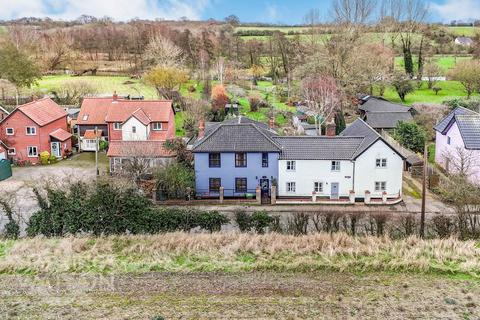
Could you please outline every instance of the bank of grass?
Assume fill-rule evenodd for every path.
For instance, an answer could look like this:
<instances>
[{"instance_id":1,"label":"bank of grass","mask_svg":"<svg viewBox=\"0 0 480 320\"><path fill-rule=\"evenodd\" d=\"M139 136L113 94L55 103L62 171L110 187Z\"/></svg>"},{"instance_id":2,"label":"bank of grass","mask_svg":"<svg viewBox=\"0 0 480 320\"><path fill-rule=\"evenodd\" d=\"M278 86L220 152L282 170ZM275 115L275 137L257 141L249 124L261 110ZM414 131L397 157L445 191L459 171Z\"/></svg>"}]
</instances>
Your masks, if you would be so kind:
<instances>
[{"instance_id":1,"label":"bank of grass","mask_svg":"<svg viewBox=\"0 0 480 320\"><path fill-rule=\"evenodd\" d=\"M0 241L0 274L87 273L138 273L154 271L171 272L241 272L260 271L305 272L324 270L359 272L368 272L372 271L437 273L453 275L466 275L476 278L480 277L480 248L475 241L459 241L454 239L436 240L423 240L413 237L403 240L393 240L388 238L366 237L352 237L345 234L315 234L297 237L272 233L264 235L229 233L201 234L171 233L159 235L93 237L73 237L49 239L43 238L24 239L15 241Z\"/></svg>"}]
</instances>

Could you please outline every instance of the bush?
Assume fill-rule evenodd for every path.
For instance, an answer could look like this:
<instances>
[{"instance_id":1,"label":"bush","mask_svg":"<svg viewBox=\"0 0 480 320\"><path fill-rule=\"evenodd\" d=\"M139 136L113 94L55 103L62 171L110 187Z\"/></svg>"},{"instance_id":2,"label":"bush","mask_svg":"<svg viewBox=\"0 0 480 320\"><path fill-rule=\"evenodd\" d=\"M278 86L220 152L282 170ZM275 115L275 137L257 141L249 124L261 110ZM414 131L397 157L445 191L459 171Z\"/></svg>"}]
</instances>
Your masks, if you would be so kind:
<instances>
[{"instance_id":1,"label":"bush","mask_svg":"<svg viewBox=\"0 0 480 320\"><path fill-rule=\"evenodd\" d=\"M462 107L478 112L480 108L480 100L478 97L474 97L469 99L455 98L443 101L443 104L448 106L452 109L459 107Z\"/></svg>"},{"instance_id":2,"label":"bush","mask_svg":"<svg viewBox=\"0 0 480 320\"><path fill-rule=\"evenodd\" d=\"M399 122L395 130L395 136L394 134L395 139L399 141L402 145L411 150L415 152L423 152L424 147L426 138L426 134L416 123L410 122Z\"/></svg>"},{"instance_id":3,"label":"bush","mask_svg":"<svg viewBox=\"0 0 480 320\"><path fill-rule=\"evenodd\" d=\"M248 214L244 211L239 211L235 212L235 221L237 224L241 232L247 232L251 229L252 225L252 221L250 215Z\"/></svg>"},{"instance_id":4,"label":"bush","mask_svg":"<svg viewBox=\"0 0 480 320\"><path fill-rule=\"evenodd\" d=\"M257 211L252 214L251 219L251 224L254 229L257 233L261 234L265 233L266 229L270 226L273 221L273 218L264 211Z\"/></svg>"},{"instance_id":5,"label":"bush","mask_svg":"<svg viewBox=\"0 0 480 320\"><path fill-rule=\"evenodd\" d=\"M100 152L102 150L106 150L108 147L108 141L103 140L99 140L99 148Z\"/></svg>"},{"instance_id":6,"label":"bush","mask_svg":"<svg viewBox=\"0 0 480 320\"><path fill-rule=\"evenodd\" d=\"M151 214L147 217L145 225L145 232L154 234L155 233L159 233L181 231L188 232L192 229L198 226L198 216L196 212L192 210L186 210L171 208L161 208L163 209L152 210Z\"/></svg>"},{"instance_id":7,"label":"bush","mask_svg":"<svg viewBox=\"0 0 480 320\"><path fill-rule=\"evenodd\" d=\"M211 232L217 232L221 230L221 226L230 222L229 218L222 214L217 211L206 211L208 212L203 212L198 215L198 225L203 229L207 230Z\"/></svg>"},{"instance_id":8,"label":"bush","mask_svg":"<svg viewBox=\"0 0 480 320\"><path fill-rule=\"evenodd\" d=\"M52 155L49 157L49 163L52 164L56 163L58 161L56 157Z\"/></svg>"},{"instance_id":9,"label":"bush","mask_svg":"<svg viewBox=\"0 0 480 320\"><path fill-rule=\"evenodd\" d=\"M49 162L50 157L50 153L48 151L44 151L40 153L40 163L43 165L47 165Z\"/></svg>"},{"instance_id":10,"label":"bush","mask_svg":"<svg viewBox=\"0 0 480 320\"><path fill-rule=\"evenodd\" d=\"M164 193L168 199L185 199L189 194L189 189L190 191L194 190L195 184L195 173L193 168L189 168L184 165L177 163L171 163L160 169L154 174L157 180L157 188L161 189Z\"/></svg>"}]
</instances>

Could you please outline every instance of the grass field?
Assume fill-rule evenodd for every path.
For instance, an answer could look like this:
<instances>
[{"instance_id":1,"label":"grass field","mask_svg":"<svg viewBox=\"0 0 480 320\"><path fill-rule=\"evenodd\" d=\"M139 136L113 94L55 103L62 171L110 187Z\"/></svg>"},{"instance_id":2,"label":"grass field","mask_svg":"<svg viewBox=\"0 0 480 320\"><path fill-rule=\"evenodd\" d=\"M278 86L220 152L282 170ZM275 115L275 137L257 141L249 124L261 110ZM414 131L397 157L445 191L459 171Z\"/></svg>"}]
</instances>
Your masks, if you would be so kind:
<instances>
[{"instance_id":1,"label":"grass field","mask_svg":"<svg viewBox=\"0 0 480 320\"><path fill-rule=\"evenodd\" d=\"M456 64L461 61L470 60L472 59L472 56L463 56L441 55L436 55L432 57L432 61L436 62L445 73L444 75L446 75L449 70L455 67ZM404 61L403 57L398 56L400 57L395 57L395 68L399 70L403 70L404 68ZM414 58L414 62L415 66L416 66L418 62L418 58Z\"/></svg>"},{"instance_id":2,"label":"grass field","mask_svg":"<svg viewBox=\"0 0 480 320\"><path fill-rule=\"evenodd\" d=\"M475 36L476 33L480 32L480 28L476 27L471 27L465 26L467 27L448 27L448 30L458 36L464 36L471 37Z\"/></svg>"}]
</instances>

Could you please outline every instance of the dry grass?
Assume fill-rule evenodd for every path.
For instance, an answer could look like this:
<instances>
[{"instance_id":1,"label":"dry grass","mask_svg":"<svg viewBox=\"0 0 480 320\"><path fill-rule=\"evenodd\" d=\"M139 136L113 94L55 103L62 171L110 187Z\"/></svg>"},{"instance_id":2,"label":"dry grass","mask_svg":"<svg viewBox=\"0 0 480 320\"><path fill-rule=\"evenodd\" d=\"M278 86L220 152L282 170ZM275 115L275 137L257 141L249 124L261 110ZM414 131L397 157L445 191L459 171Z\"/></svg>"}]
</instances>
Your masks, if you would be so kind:
<instances>
[{"instance_id":1,"label":"dry grass","mask_svg":"<svg viewBox=\"0 0 480 320\"><path fill-rule=\"evenodd\" d=\"M345 234L316 234L298 237L276 234L257 235L232 233L200 234L171 233L162 235L144 236L117 236L96 238L90 237L73 237L53 239L39 238L26 239L15 241L0 241L0 273L8 274L69 273L117 273L163 271L209 272L214 271L232 272L245 271L282 271L305 272L319 270L356 271L401 271L450 274L480 277L480 249L474 241L459 241L455 239L433 240L423 240L413 237L403 240L392 240L388 238L366 237L352 237Z\"/></svg>"}]
</instances>

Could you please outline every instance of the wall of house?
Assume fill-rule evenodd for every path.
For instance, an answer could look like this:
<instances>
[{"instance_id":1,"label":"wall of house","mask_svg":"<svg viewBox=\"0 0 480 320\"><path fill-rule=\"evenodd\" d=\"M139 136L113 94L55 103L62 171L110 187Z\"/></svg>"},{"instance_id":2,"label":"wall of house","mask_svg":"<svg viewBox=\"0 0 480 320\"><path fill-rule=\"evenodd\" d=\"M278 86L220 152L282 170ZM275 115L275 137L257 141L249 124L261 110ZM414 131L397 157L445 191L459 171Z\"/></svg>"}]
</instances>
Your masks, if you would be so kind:
<instances>
[{"instance_id":1,"label":"wall of house","mask_svg":"<svg viewBox=\"0 0 480 320\"><path fill-rule=\"evenodd\" d=\"M323 182L323 193L319 193L318 196L330 197L331 193L331 184L335 182L339 183L339 197L349 197L349 192L353 186L353 165L351 161L340 161L340 171L331 171L331 160L296 160L296 167L295 171L287 171L287 160L279 160L278 190L279 196L284 197L311 197L314 190L314 182ZM296 193L287 192L286 186L288 182L296 182Z\"/></svg>"},{"instance_id":2,"label":"wall of house","mask_svg":"<svg viewBox=\"0 0 480 320\"><path fill-rule=\"evenodd\" d=\"M370 191L372 197L381 197L383 192L375 192L375 182L386 181L386 187L387 197L392 198L399 196L402 191L403 169L403 159L383 141L379 140L355 160L355 175L354 190L357 198L364 198L366 190ZM376 168L376 158L387 158L387 168Z\"/></svg>"},{"instance_id":3,"label":"wall of house","mask_svg":"<svg viewBox=\"0 0 480 320\"><path fill-rule=\"evenodd\" d=\"M471 165L468 171L468 175L471 182L480 183L480 150L466 150L463 139L456 123L456 121L450 128L445 135L444 135L437 131L436 134L436 148L435 161L445 169L448 171L455 172L455 166L448 163L447 158L453 158L456 163L459 163L459 153L463 153L463 157L471 158ZM450 146L448 143L448 137L450 137Z\"/></svg>"},{"instance_id":4,"label":"wall of house","mask_svg":"<svg viewBox=\"0 0 480 320\"><path fill-rule=\"evenodd\" d=\"M1 123L0 124L0 139L10 148L15 148L16 154L9 157L17 161L28 161L32 163L39 163L39 156L35 157L28 157L27 147L32 146L36 146L39 154L44 151L51 152L50 139L50 133L60 128L68 131L67 116L63 117L44 126L40 127L23 113L19 111L15 111L12 115ZM33 126L37 128L36 135L26 135L26 126ZM14 127L14 136L6 135L6 134L6 128Z\"/></svg>"},{"instance_id":5,"label":"wall of house","mask_svg":"<svg viewBox=\"0 0 480 320\"><path fill-rule=\"evenodd\" d=\"M142 124L139 120L134 117L132 117L124 123L122 127L122 140L125 141L143 141L147 140L149 134L150 128L148 125L146 126ZM133 133L133 127L136 127L136 133Z\"/></svg>"},{"instance_id":6,"label":"wall of house","mask_svg":"<svg viewBox=\"0 0 480 320\"><path fill-rule=\"evenodd\" d=\"M174 131L175 126L171 122L170 126L168 122L162 122L162 130L153 130L152 125L151 123L150 126L150 133L149 140L162 140L162 141L173 138L175 133ZM173 137L171 133L173 127Z\"/></svg>"},{"instance_id":7,"label":"wall of house","mask_svg":"<svg viewBox=\"0 0 480 320\"><path fill-rule=\"evenodd\" d=\"M96 125L82 125L78 124L78 128L80 136L83 137L85 133L86 130L95 130L96 127L98 130L102 130L102 136L108 138L108 128L106 124Z\"/></svg>"},{"instance_id":8,"label":"wall of house","mask_svg":"<svg viewBox=\"0 0 480 320\"><path fill-rule=\"evenodd\" d=\"M109 123L107 124L108 128L108 136L110 141L121 140L122 140L122 130L115 130L114 127L114 123Z\"/></svg>"},{"instance_id":9,"label":"wall of house","mask_svg":"<svg viewBox=\"0 0 480 320\"><path fill-rule=\"evenodd\" d=\"M194 153L195 163L196 190L197 196L207 196L209 189L209 178L221 178L221 183L225 190L225 196L241 196L234 193L235 185L235 178L247 178L247 185L248 193L254 193L256 188L259 184L261 178L265 176L270 180L270 187L273 181L278 181L278 153L269 153L269 166L265 168L262 165L262 153L247 153L247 167L241 168L235 167L235 153L221 153L221 168L209 168L209 153Z\"/></svg>"}]
</instances>

